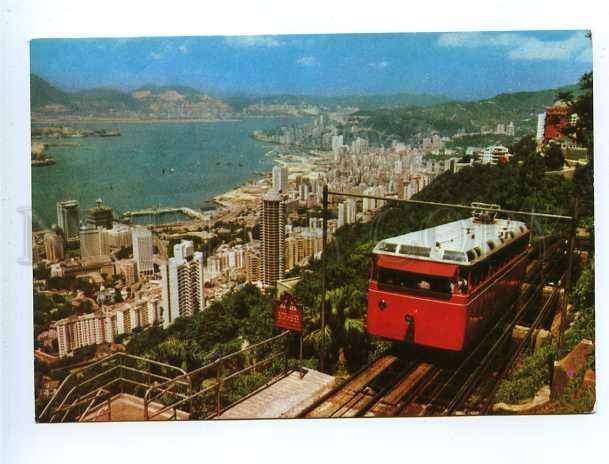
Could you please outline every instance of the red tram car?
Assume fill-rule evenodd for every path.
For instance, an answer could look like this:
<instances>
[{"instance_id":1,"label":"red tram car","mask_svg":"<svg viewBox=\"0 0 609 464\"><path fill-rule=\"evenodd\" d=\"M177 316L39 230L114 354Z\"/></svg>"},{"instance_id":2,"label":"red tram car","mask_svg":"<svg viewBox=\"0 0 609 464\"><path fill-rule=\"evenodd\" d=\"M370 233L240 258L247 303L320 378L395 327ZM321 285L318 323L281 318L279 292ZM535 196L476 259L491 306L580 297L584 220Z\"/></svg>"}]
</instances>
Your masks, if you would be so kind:
<instances>
[{"instance_id":1,"label":"red tram car","mask_svg":"<svg viewBox=\"0 0 609 464\"><path fill-rule=\"evenodd\" d=\"M477 337L498 312L509 307L515 299L526 268L530 231L523 222L495 218L497 205L475 204L474 217L382 240L374 249L369 283L367 321L369 333L387 339L446 350L461 351Z\"/></svg>"}]
</instances>

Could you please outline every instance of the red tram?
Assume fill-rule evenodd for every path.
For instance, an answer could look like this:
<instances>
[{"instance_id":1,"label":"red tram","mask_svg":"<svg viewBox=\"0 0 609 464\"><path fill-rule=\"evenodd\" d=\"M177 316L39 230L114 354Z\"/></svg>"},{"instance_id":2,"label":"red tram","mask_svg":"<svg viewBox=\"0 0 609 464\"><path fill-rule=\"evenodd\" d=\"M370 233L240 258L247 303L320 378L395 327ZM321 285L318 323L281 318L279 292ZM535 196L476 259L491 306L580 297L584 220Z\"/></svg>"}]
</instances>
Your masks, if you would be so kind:
<instances>
[{"instance_id":1,"label":"red tram","mask_svg":"<svg viewBox=\"0 0 609 464\"><path fill-rule=\"evenodd\" d=\"M495 218L497 205L473 204L476 208L473 217L382 240L374 248L369 284L367 321L369 333L383 338L446 350L461 351L479 335L500 310L507 308L515 299L526 268L530 232L524 222Z\"/></svg>"}]
</instances>

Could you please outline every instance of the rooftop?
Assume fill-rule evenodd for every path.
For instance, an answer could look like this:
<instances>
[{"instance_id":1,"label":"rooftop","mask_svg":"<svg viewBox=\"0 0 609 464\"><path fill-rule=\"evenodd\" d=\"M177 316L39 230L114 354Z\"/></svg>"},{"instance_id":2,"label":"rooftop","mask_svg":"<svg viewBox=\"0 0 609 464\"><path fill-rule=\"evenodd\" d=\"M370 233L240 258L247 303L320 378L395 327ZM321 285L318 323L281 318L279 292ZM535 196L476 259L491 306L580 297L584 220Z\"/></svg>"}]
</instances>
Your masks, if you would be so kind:
<instances>
[{"instance_id":1,"label":"rooftop","mask_svg":"<svg viewBox=\"0 0 609 464\"><path fill-rule=\"evenodd\" d=\"M374 253L400 256L431 261L459 264L473 264L517 239L527 233L528 229L525 223L508 219L495 219L493 223L488 224L476 222L472 217L390 238L384 239L375 246Z\"/></svg>"}]
</instances>

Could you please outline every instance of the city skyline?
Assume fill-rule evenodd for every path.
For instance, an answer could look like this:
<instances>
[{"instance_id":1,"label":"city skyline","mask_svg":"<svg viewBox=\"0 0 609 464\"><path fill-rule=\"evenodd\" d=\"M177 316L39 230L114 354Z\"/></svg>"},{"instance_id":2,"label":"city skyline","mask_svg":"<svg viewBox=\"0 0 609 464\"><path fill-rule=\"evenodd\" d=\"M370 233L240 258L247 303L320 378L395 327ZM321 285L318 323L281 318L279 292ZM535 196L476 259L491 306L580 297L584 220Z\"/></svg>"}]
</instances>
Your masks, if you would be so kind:
<instances>
[{"instance_id":1,"label":"city skyline","mask_svg":"<svg viewBox=\"0 0 609 464\"><path fill-rule=\"evenodd\" d=\"M146 85L184 85L218 96L291 94L325 96L405 93L442 95L449 98L466 100L489 97L500 93L535 90L572 84L592 67L592 45L585 31L518 31L514 32L455 32L443 33L238 36L84 39L38 39L31 42L31 71L69 91L98 87L110 87L130 91Z\"/></svg>"}]
</instances>

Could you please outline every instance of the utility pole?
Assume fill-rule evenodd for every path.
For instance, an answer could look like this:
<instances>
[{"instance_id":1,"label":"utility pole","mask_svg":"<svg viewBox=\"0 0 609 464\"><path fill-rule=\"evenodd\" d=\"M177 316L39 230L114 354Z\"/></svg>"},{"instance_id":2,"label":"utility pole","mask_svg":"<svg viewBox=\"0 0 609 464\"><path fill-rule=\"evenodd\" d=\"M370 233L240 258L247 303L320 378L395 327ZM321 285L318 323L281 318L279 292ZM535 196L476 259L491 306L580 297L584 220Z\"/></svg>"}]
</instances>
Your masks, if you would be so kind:
<instances>
[{"instance_id":1,"label":"utility pole","mask_svg":"<svg viewBox=\"0 0 609 464\"><path fill-rule=\"evenodd\" d=\"M328 200L328 188L326 183L323 187L322 202L323 209L322 210L322 295L320 311L321 311L321 338L320 361L320 371L325 372L325 325L326 302L327 280L326 271L327 259L326 255L327 237Z\"/></svg>"}]
</instances>

